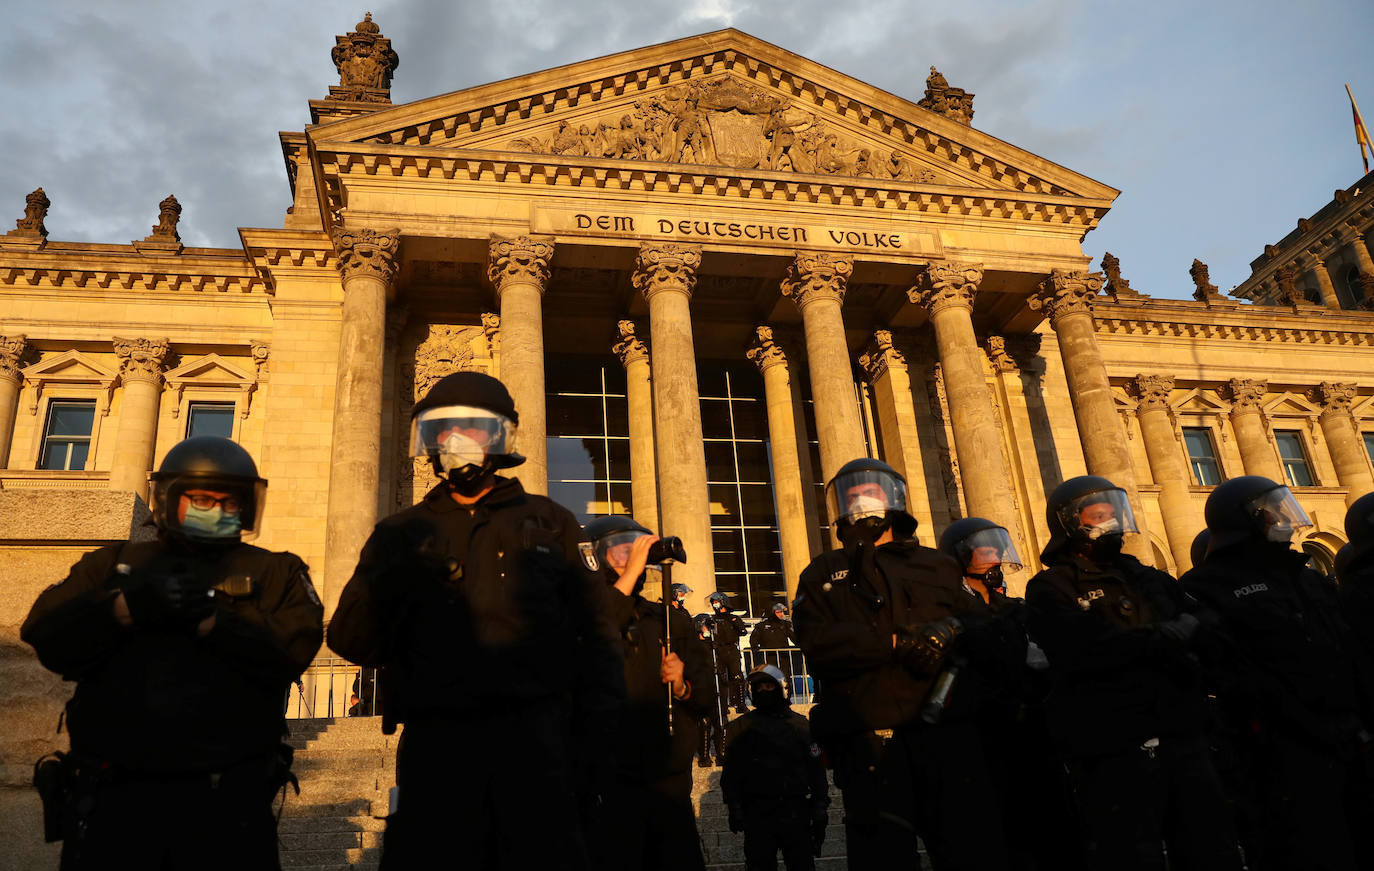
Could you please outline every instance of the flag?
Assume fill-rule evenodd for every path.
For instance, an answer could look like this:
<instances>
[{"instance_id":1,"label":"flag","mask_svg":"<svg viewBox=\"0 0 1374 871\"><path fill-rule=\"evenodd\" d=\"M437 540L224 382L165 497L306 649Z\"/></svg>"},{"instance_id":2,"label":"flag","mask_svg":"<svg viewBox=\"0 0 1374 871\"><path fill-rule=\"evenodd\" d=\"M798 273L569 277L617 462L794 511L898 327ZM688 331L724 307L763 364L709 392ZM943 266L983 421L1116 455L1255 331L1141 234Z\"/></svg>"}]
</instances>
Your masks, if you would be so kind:
<instances>
[{"instance_id":1,"label":"flag","mask_svg":"<svg viewBox=\"0 0 1374 871\"><path fill-rule=\"evenodd\" d=\"M1369 131L1363 121L1352 93L1348 84L1345 85L1352 107L1353 118L1357 142L1360 148L1365 173L1369 174L1369 158L1367 150L1374 151L1374 142L1371 138Z\"/></svg>"}]
</instances>

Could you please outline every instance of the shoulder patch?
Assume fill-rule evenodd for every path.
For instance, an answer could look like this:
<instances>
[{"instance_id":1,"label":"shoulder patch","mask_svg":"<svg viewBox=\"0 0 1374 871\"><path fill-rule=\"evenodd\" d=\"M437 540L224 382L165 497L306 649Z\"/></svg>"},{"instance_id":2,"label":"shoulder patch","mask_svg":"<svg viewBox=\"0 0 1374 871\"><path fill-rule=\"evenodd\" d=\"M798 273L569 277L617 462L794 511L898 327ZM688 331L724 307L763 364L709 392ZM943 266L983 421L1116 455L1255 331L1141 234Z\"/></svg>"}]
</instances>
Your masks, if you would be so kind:
<instances>
[{"instance_id":1,"label":"shoulder patch","mask_svg":"<svg viewBox=\"0 0 1374 871\"><path fill-rule=\"evenodd\" d=\"M599 571L600 565L595 550L595 545L590 542L578 542L578 550L582 560L583 565L590 571L594 572Z\"/></svg>"},{"instance_id":2,"label":"shoulder patch","mask_svg":"<svg viewBox=\"0 0 1374 871\"><path fill-rule=\"evenodd\" d=\"M322 603L314 587L307 570L302 566L295 574L296 581L302 588L305 594L312 604L318 607L323 607Z\"/></svg>"},{"instance_id":3,"label":"shoulder patch","mask_svg":"<svg viewBox=\"0 0 1374 871\"><path fill-rule=\"evenodd\" d=\"M845 567L831 572L830 579L833 583L835 581L844 580L849 575L849 568Z\"/></svg>"}]
</instances>

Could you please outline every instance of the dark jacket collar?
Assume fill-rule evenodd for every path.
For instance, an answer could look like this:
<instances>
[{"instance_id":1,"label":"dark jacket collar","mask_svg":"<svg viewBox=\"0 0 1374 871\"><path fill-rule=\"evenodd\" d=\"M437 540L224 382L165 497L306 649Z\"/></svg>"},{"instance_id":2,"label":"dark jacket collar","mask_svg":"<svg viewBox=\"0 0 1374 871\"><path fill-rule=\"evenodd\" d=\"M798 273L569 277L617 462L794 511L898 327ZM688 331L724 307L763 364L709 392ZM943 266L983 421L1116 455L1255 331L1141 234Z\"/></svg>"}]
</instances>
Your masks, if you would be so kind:
<instances>
[{"instance_id":1,"label":"dark jacket collar","mask_svg":"<svg viewBox=\"0 0 1374 871\"><path fill-rule=\"evenodd\" d=\"M496 475L493 489L472 506L462 506L451 498L448 485L441 481L425 494L424 501L429 508L438 513L445 513L465 509L475 511L481 509L493 510L513 504L518 504L525 501L526 494L519 480Z\"/></svg>"}]
</instances>

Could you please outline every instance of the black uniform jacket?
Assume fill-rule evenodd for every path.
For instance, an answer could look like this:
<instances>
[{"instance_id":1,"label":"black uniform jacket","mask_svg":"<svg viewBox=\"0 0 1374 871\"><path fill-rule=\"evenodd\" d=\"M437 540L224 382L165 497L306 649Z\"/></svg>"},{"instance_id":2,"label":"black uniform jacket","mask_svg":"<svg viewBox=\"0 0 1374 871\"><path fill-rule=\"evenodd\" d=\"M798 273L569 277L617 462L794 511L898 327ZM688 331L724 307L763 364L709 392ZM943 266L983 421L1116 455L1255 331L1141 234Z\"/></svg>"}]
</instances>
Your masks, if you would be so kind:
<instances>
[{"instance_id":1,"label":"black uniform jacket","mask_svg":"<svg viewBox=\"0 0 1374 871\"><path fill-rule=\"evenodd\" d=\"M611 586L609 590L610 612L619 630L627 698L617 725L614 741L618 777L632 783L647 783L689 771L693 756L700 744L702 718L715 712L716 695L709 648L698 636L691 618L678 608L667 609L671 614L671 650L684 662L684 677L690 688L687 698L673 701L673 735L668 735L668 686L662 682L660 671L665 634L664 605L647 601L638 595L626 596Z\"/></svg>"},{"instance_id":2,"label":"black uniform jacket","mask_svg":"<svg viewBox=\"0 0 1374 871\"><path fill-rule=\"evenodd\" d=\"M789 646L789 642L796 645L796 637L791 621L777 618L774 614L756 624L750 637L750 647L754 650L786 650Z\"/></svg>"},{"instance_id":3,"label":"black uniform jacket","mask_svg":"<svg viewBox=\"0 0 1374 871\"><path fill-rule=\"evenodd\" d=\"M745 805L752 799L788 799L807 800L814 807L824 808L829 804L827 779L819 748L812 741L808 719L787 707L774 713L755 709L731 722L727 728L725 761L721 779L723 797L726 805Z\"/></svg>"},{"instance_id":4,"label":"black uniform jacket","mask_svg":"<svg viewBox=\"0 0 1374 871\"><path fill-rule=\"evenodd\" d=\"M1244 542L1216 552L1182 578L1185 589L1220 615L1220 626L1209 643L1198 648L1204 658L1210 690L1216 694L1224 713L1247 725L1282 729L1330 745L1351 747L1367 691L1361 686L1365 677L1356 642L1341 614L1335 588L1325 577L1305 566L1308 555L1264 542Z\"/></svg>"},{"instance_id":5,"label":"black uniform jacket","mask_svg":"<svg viewBox=\"0 0 1374 871\"><path fill-rule=\"evenodd\" d=\"M1345 619L1357 640L1361 643L1367 666L1374 667L1374 549L1354 558L1344 572L1345 580L1339 588L1339 599Z\"/></svg>"},{"instance_id":6,"label":"black uniform jacket","mask_svg":"<svg viewBox=\"0 0 1374 871\"><path fill-rule=\"evenodd\" d=\"M988 602L971 589L965 588L970 610L960 619L966 624L967 634L962 636L956 648L960 660L964 663L951 690L942 722L975 719L992 724L1003 724L1019 715L1020 705L1028 694L1029 670L1026 666L1028 640L1025 627L1025 608L1023 600L1009 597L997 590L990 591Z\"/></svg>"},{"instance_id":7,"label":"black uniform jacket","mask_svg":"<svg viewBox=\"0 0 1374 871\"><path fill-rule=\"evenodd\" d=\"M1028 630L1049 659L1052 690L1046 702L1049 729L1062 754L1074 757L1133 750L1152 738L1198 733L1203 729L1205 700L1199 666L1186 645L1166 637L1154 625L1196 609L1173 578L1123 553L1104 566L1064 550L1046 560L1050 566L1032 578L1027 587Z\"/></svg>"},{"instance_id":8,"label":"black uniform jacket","mask_svg":"<svg viewBox=\"0 0 1374 871\"><path fill-rule=\"evenodd\" d=\"M580 527L571 513L544 496L526 494L518 481L497 476L495 488L474 506L459 506L442 483L431 490L419 504L382 520L366 543L329 626L328 645L340 655L361 665L386 667L382 690L388 706L400 702L399 721L469 715L491 708L559 699L575 704L578 713L605 722L618 707L625 691L613 628L606 616L604 581L579 556Z\"/></svg>"},{"instance_id":9,"label":"black uniform jacket","mask_svg":"<svg viewBox=\"0 0 1374 871\"><path fill-rule=\"evenodd\" d=\"M811 713L814 735L823 743L834 735L894 727L919 721L920 708L936 675L911 672L895 657L893 637L899 626L917 626L950 615L961 617L973 611L957 565L952 558L909 540L882 545L873 555L877 577L860 577L841 550L822 553L802 572L794 608L795 630L817 688L817 702Z\"/></svg>"},{"instance_id":10,"label":"black uniform jacket","mask_svg":"<svg viewBox=\"0 0 1374 871\"><path fill-rule=\"evenodd\" d=\"M291 553L274 553L243 543L213 554L172 542L156 541L105 546L82 557L64 580L41 593L21 629L21 637L34 647L43 665L77 684L66 717L73 753L130 770L154 773L215 771L239 761L272 755L282 739L284 694L316 655L323 637L323 608L311 584L305 564ZM153 560L179 562L209 580L233 578L232 596L217 591L213 629L202 638L193 627L159 630L120 626L113 614L117 563L137 567Z\"/></svg>"},{"instance_id":11,"label":"black uniform jacket","mask_svg":"<svg viewBox=\"0 0 1374 871\"><path fill-rule=\"evenodd\" d=\"M746 626L742 618L730 611L722 612L713 609L711 615L714 619L715 625L714 636L719 644L725 647L738 648L740 638L746 633Z\"/></svg>"}]
</instances>

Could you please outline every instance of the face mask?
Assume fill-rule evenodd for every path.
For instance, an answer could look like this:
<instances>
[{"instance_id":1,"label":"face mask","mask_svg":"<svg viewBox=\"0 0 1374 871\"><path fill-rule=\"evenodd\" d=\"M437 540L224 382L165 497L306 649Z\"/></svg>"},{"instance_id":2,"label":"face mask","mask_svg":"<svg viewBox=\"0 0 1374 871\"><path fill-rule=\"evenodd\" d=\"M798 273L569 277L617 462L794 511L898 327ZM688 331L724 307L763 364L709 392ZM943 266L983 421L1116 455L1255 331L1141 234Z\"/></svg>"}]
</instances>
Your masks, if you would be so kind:
<instances>
[{"instance_id":1,"label":"face mask","mask_svg":"<svg viewBox=\"0 0 1374 871\"><path fill-rule=\"evenodd\" d=\"M978 580L982 582L987 589L1001 589L1004 585L1004 579L1002 570L1000 564L992 567L980 574L966 572L967 576Z\"/></svg>"},{"instance_id":2,"label":"face mask","mask_svg":"<svg viewBox=\"0 0 1374 871\"><path fill-rule=\"evenodd\" d=\"M1266 526L1265 533L1266 540L1273 543L1289 544L1295 532L1293 526L1286 524L1281 525L1270 525Z\"/></svg>"},{"instance_id":3,"label":"face mask","mask_svg":"<svg viewBox=\"0 0 1374 871\"><path fill-rule=\"evenodd\" d=\"M1085 526L1079 527L1083 534L1089 541L1094 541L1106 535L1121 535L1121 524L1116 518L1112 518L1094 526Z\"/></svg>"},{"instance_id":4,"label":"face mask","mask_svg":"<svg viewBox=\"0 0 1374 871\"><path fill-rule=\"evenodd\" d=\"M778 688L770 690L760 690L750 691L754 707L762 711L773 711L780 710L786 702L782 689Z\"/></svg>"},{"instance_id":5,"label":"face mask","mask_svg":"<svg viewBox=\"0 0 1374 871\"><path fill-rule=\"evenodd\" d=\"M858 495L848 504L847 515L851 518L865 518L884 515L887 510L887 504L882 499L867 495Z\"/></svg>"},{"instance_id":6,"label":"face mask","mask_svg":"<svg viewBox=\"0 0 1374 871\"><path fill-rule=\"evenodd\" d=\"M1116 533L1101 536L1090 542L1089 555L1094 561L1108 561L1115 558L1122 552L1124 541L1122 534Z\"/></svg>"},{"instance_id":7,"label":"face mask","mask_svg":"<svg viewBox=\"0 0 1374 871\"><path fill-rule=\"evenodd\" d=\"M471 439L455 432L450 434L446 440L439 446L438 457L439 464L445 474L455 470L461 469L466 466L480 466L485 460L485 453L481 446Z\"/></svg>"},{"instance_id":8,"label":"face mask","mask_svg":"<svg viewBox=\"0 0 1374 871\"><path fill-rule=\"evenodd\" d=\"M199 509L192 505L188 505L181 529L187 532L213 538L231 538L239 535L241 531L241 517L237 514L226 514L219 504L209 509Z\"/></svg>"}]
</instances>

